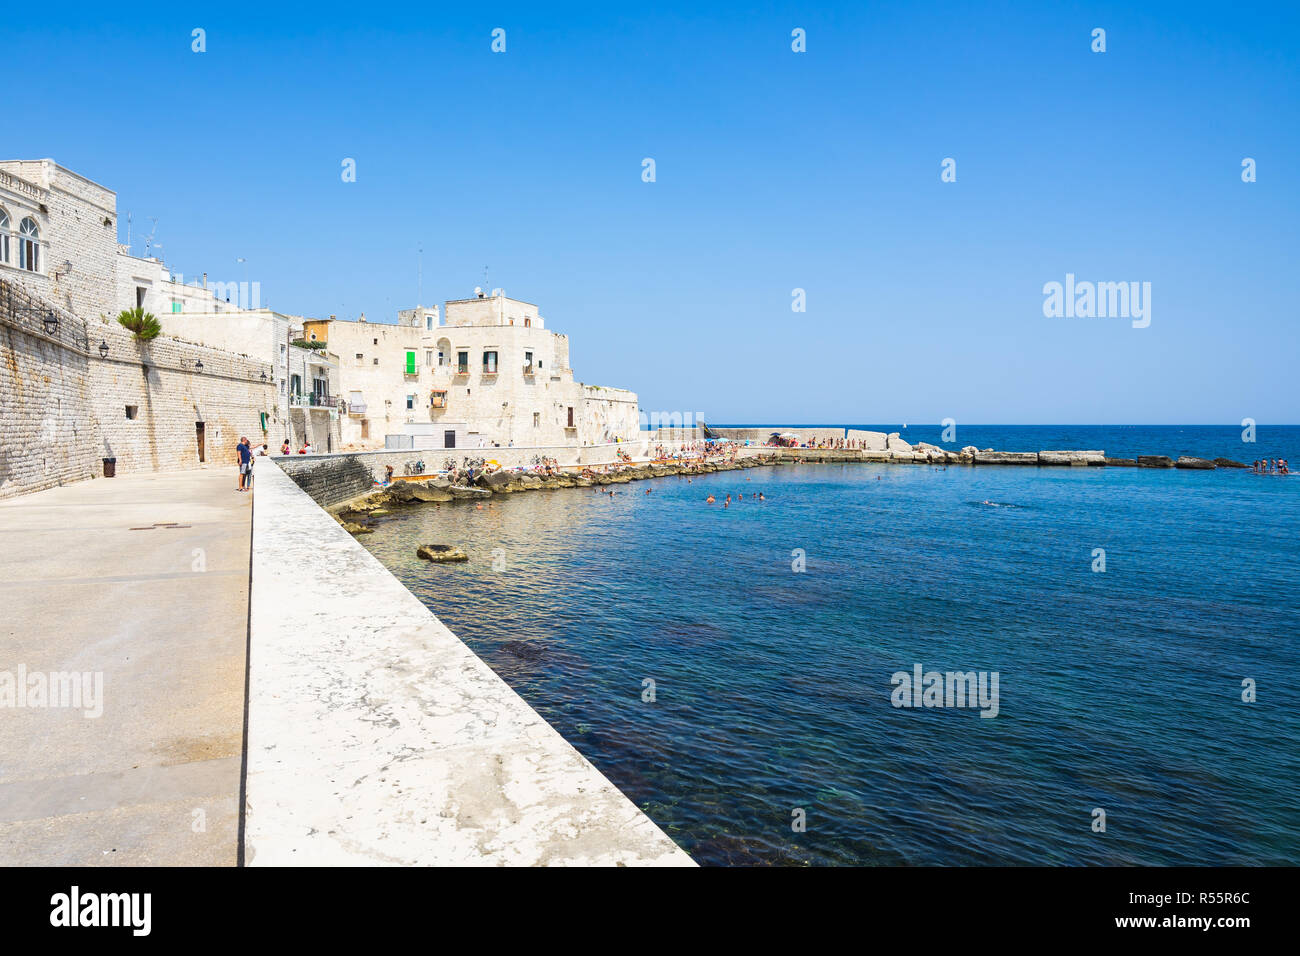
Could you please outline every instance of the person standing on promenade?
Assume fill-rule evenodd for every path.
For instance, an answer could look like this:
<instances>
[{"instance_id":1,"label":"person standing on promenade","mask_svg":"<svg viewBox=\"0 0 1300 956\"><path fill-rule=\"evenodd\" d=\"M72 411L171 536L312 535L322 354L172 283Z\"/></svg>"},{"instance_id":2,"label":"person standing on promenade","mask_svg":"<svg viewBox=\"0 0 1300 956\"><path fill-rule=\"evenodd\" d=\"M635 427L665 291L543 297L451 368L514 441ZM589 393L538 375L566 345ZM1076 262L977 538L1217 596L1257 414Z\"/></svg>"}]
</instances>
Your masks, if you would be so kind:
<instances>
[{"instance_id":1,"label":"person standing on promenade","mask_svg":"<svg viewBox=\"0 0 1300 956\"><path fill-rule=\"evenodd\" d=\"M251 467L251 449L247 437L241 437L237 447L239 470L237 490L242 491L246 490L245 486L248 473Z\"/></svg>"}]
</instances>

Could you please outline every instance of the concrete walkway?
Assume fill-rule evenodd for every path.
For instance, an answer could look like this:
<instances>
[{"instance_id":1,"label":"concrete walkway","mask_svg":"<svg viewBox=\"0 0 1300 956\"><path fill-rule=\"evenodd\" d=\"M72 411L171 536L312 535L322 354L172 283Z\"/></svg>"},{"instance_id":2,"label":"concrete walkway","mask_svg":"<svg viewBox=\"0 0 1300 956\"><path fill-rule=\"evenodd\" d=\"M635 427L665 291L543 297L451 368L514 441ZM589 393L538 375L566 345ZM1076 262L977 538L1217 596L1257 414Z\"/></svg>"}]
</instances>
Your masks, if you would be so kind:
<instances>
[{"instance_id":1,"label":"concrete walkway","mask_svg":"<svg viewBox=\"0 0 1300 956\"><path fill-rule=\"evenodd\" d=\"M237 854L252 496L236 493L233 466L209 470L96 479L0 502L0 865L235 865ZM80 707L41 707L16 684L25 671L28 687L55 671L90 675L84 684L72 682L94 699L95 675L102 675L102 716L87 717L97 701L83 698Z\"/></svg>"}]
</instances>

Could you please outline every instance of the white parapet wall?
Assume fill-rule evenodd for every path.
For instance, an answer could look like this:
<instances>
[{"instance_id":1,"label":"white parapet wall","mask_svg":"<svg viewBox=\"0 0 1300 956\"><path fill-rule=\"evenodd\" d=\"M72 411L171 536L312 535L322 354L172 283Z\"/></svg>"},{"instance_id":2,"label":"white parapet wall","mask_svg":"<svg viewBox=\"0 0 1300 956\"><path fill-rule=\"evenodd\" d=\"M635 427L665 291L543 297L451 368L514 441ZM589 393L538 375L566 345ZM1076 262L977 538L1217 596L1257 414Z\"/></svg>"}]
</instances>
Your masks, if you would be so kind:
<instances>
[{"instance_id":1,"label":"white parapet wall","mask_svg":"<svg viewBox=\"0 0 1300 956\"><path fill-rule=\"evenodd\" d=\"M693 861L269 459L258 462L254 494L244 857L248 865L693 865Z\"/></svg>"}]
</instances>

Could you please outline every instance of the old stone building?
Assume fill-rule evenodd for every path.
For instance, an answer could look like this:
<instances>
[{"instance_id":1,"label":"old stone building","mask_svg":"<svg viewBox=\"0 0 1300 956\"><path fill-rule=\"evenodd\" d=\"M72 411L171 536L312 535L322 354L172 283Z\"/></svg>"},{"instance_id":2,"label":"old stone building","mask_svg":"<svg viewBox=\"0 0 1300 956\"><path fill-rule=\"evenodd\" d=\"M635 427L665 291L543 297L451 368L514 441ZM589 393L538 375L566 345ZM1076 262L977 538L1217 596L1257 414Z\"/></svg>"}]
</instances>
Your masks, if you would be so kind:
<instances>
[{"instance_id":1,"label":"old stone building","mask_svg":"<svg viewBox=\"0 0 1300 956\"><path fill-rule=\"evenodd\" d=\"M333 320L304 322L305 335L329 342L328 349L339 357L340 386L347 412L343 433L344 446L383 447L386 434L418 434L425 438L422 447L526 447L591 445L636 438L640 427L637 396L629 390L586 385L575 380L569 361L569 337L549 330L536 305L496 293L446 302L442 323L436 307L400 311L397 324Z\"/></svg>"}]
</instances>

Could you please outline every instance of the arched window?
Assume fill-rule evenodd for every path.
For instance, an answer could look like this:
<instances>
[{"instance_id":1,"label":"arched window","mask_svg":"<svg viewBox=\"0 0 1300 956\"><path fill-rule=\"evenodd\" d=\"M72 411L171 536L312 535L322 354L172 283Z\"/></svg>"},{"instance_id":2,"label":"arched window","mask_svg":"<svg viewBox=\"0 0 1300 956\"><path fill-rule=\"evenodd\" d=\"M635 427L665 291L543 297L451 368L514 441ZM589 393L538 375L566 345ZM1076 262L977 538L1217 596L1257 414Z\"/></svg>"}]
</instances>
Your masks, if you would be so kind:
<instances>
[{"instance_id":1,"label":"arched window","mask_svg":"<svg viewBox=\"0 0 1300 956\"><path fill-rule=\"evenodd\" d=\"M39 232L35 221L29 217L23 219L20 225L19 246L19 267L27 271L39 273L40 265L40 253Z\"/></svg>"},{"instance_id":2,"label":"arched window","mask_svg":"<svg viewBox=\"0 0 1300 956\"><path fill-rule=\"evenodd\" d=\"M525 327L530 327L531 325L531 318L526 317L525 320Z\"/></svg>"},{"instance_id":3,"label":"arched window","mask_svg":"<svg viewBox=\"0 0 1300 956\"><path fill-rule=\"evenodd\" d=\"M9 264L9 251L10 239L9 235L10 221L7 213L4 209L0 208L0 263Z\"/></svg>"}]
</instances>

